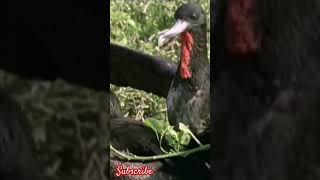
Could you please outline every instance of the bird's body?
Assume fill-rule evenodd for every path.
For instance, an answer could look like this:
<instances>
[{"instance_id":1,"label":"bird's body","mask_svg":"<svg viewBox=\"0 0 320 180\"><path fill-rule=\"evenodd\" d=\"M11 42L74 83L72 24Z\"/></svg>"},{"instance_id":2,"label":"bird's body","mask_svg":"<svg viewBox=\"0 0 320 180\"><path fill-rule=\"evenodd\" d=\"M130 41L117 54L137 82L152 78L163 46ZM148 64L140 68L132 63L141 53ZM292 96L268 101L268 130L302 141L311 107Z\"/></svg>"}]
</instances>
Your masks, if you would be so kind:
<instances>
[{"instance_id":1,"label":"bird's body","mask_svg":"<svg viewBox=\"0 0 320 180\"><path fill-rule=\"evenodd\" d=\"M191 40L190 43L195 43L191 49L190 44L184 43L182 57L184 58L182 64L176 72L176 67L157 59L116 45L112 45L113 51L111 55L112 65L123 64L122 58L126 58L127 62L131 65L135 65L136 69L129 68L134 66L128 66L129 70L139 77L131 76L126 71L122 72L111 72L111 79L117 80L114 82L124 82L123 79L138 88L153 92L161 96L168 94L169 107L170 110L177 111L177 114L170 113L168 116L174 115L179 117L178 121L183 122L193 128L195 124L201 124L201 118L208 120L204 115L209 115L209 91L210 87L209 80L209 64L207 54L206 42L205 19L202 15L202 9L198 6L188 4L181 6L188 9L192 6L191 10L195 7L200 16L201 22L205 21L201 26L205 30L195 34L200 36L190 36L186 34L186 40ZM160 180L164 179L171 180L182 180L195 179L194 174L199 179L209 179L210 171L206 166L202 157L197 154L192 156L171 158L167 160L161 160L141 162L127 162L118 158L111 153L110 162L110 167L111 179L151 179ZM114 98L116 96L111 96L110 101L111 105L110 132L110 137L111 144L120 151L125 153L129 152L142 156L149 156L162 154L156 134L142 123L134 120L122 117L118 107L117 102ZM156 171L152 176L128 176L116 177L115 174L119 163L133 168L147 166ZM172 76L175 72L176 74L169 91L168 90ZM143 67L148 71L138 71ZM162 148L166 149L166 144L162 143ZM198 126L193 130L200 130ZM186 121L180 117L185 116ZM155 61L146 61L153 59ZM189 13L188 11L180 11ZM146 74L150 75L146 78ZM178 11L182 10L179 7Z\"/></svg>"},{"instance_id":2,"label":"bird's body","mask_svg":"<svg viewBox=\"0 0 320 180\"><path fill-rule=\"evenodd\" d=\"M208 81L210 75L209 68L205 68L200 73L201 79L204 79L204 82L199 82L195 81L193 85L191 81L184 81L179 78L181 77L176 76L173 81L169 90L167 101L168 117L170 121L177 122L186 122L187 125L190 122L199 122L198 124L194 124L194 130L198 129L202 130L207 128L208 126L207 122L209 118L210 106L210 85ZM203 124L200 123L203 122Z\"/></svg>"},{"instance_id":3,"label":"bird's body","mask_svg":"<svg viewBox=\"0 0 320 180\"><path fill-rule=\"evenodd\" d=\"M214 178L221 180L264 180L268 179L279 180L313 180L320 179L320 146L319 122L320 116L319 73L320 67L319 60L320 56L318 48L320 44L319 21L320 3L316 0L303 1L297 0L230 0L228 1L220 1L217 17L216 34L216 45L215 69L212 76L214 85L213 95L214 99L212 111L214 115L212 136L211 141L214 145L212 157L214 162L215 168Z\"/></svg>"},{"instance_id":4,"label":"bird's body","mask_svg":"<svg viewBox=\"0 0 320 180\"><path fill-rule=\"evenodd\" d=\"M182 6L176 11L175 16L177 20L176 24L167 32L160 36L159 42L162 43L175 36L180 35L182 43L180 59L176 75L171 84L167 98L168 118L171 124L175 125L177 128L179 121L189 126L192 131L198 136L208 130L209 126L210 112L210 68L207 53L207 43L206 20L204 12L200 6L196 4L187 4Z\"/></svg>"}]
</instances>

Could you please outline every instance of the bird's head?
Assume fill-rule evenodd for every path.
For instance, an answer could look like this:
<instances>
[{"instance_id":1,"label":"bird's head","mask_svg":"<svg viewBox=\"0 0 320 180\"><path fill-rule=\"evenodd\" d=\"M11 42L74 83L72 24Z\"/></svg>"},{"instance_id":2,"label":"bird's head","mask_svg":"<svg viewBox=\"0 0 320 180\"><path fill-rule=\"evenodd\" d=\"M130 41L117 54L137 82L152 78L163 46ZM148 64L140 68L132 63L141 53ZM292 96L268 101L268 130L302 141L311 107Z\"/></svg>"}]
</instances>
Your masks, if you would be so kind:
<instances>
[{"instance_id":1,"label":"bird's head","mask_svg":"<svg viewBox=\"0 0 320 180\"><path fill-rule=\"evenodd\" d=\"M172 28L160 35L158 44L160 45L158 46L162 46L170 40L178 36L183 34L184 32L188 32L193 34L193 32L196 32L206 26L206 19L205 14L203 10L200 5L193 3L188 3L190 4L185 4L179 7L176 11L174 16L176 20L176 21Z\"/></svg>"},{"instance_id":2,"label":"bird's head","mask_svg":"<svg viewBox=\"0 0 320 180\"><path fill-rule=\"evenodd\" d=\"M159 38L159 46L163 46L165 44L170 40L176 37L180 37L182 42L181 55L180 60L179 71L181 79L185 80L189 80L192 76L192 72L201 69L196 67L200 64L200 60L202 60L203 64L207 64L207 48L206 19L205 14L203 10L200 5L193 3L189 3L181 6L177 9L174 16L176 20L176 22L171 29L161 34ZM192 65L191 59L196 56L197 61Z\"/></svg>"}]
</instances>

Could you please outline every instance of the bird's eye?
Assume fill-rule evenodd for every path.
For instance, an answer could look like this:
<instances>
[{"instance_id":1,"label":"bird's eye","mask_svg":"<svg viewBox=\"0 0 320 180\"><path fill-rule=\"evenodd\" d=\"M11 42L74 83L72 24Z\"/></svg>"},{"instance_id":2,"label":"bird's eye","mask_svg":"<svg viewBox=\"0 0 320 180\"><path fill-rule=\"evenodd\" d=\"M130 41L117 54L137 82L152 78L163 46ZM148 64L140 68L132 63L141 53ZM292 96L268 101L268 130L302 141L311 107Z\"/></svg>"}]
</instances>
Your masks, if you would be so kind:
<instances>
[{"instance_id":1,"label":"bird's eye","mask_svg":"<svg viewBox=\"0 0 320 180\"><path fill-rule=\"evenodd\" d=\"M195 13L193 13L191 17L192 20L196 20L197 18L197 14Z\"/></svg>"}]
</instances>

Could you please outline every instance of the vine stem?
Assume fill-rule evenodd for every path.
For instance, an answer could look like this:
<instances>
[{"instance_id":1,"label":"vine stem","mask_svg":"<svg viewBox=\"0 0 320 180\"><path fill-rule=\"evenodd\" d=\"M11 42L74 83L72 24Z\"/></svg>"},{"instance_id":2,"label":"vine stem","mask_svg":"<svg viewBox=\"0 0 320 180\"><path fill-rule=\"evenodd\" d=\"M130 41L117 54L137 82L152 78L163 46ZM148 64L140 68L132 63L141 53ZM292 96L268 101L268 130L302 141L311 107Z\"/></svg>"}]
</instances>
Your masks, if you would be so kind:
<instances>
[{"instance_id":1,"label":"vine stem","mask_svg":"<svg viewBox=\"0 0 320 180\"><path fill-rule=\"evenodd\" d=\"M206 151L210 149L210 144L203 145L193 149L177 152L165 154L158 155L152 156L146 156L128 155L124 154L117 150L110 144L110 149L121 159L129 161L150 161L154 160L165 159L173 157L181 156L182 157L186 157L192 154L203 151Z\"/></svg>"}]
</instances>

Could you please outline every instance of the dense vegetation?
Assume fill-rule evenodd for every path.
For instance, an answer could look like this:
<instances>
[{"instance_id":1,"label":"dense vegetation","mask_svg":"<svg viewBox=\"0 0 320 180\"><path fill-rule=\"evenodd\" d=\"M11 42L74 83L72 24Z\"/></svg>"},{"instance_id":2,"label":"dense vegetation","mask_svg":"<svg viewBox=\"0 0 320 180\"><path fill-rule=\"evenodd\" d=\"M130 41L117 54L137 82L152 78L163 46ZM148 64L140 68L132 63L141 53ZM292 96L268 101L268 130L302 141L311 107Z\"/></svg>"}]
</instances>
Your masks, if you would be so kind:
<instances>
[{"instance_id":1,"label":"dense vegetation","mask_svg":"<svg viewBox=\"0 0 320 180\"><path fill-rule=\"evenodd\" d=\"M110 25L111 29L110 36L111 42L116 43L155 56L165 57L167 59L176 62L179 56L179 43L175 41L171 43L166 47L161 49L157 46L159 32L169 28L174 24L174 12L180 5L190 1L178 0L174 1L164 0L160 1L152 0L140 0L136 1L120 0L110 0ZM126 115L141 120L148 117L157 117L162 119L165 118L166 107L166 103L165 99L145 92L129 88L118 87L111 85L110 87L120 99L122 108ZM199 0L199 2L205 10L207 14L207 21L210 22L209 11L210 0ZM208 30L210 28L208 22Z\"/></svg>"}]
</instances>

